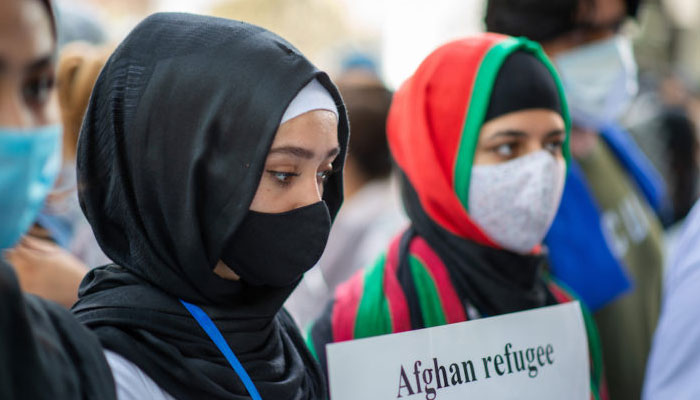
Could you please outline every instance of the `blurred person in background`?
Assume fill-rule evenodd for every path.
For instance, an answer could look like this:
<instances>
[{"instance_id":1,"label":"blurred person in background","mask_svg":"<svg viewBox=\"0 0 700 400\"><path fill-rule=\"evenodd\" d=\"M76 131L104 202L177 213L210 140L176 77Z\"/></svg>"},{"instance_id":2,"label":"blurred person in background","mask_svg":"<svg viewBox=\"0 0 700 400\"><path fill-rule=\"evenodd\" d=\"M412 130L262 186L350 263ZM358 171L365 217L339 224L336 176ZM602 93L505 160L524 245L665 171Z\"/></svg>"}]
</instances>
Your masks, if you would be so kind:
<instances>
[{"instance_id":1,"label":"blurred person in background","mask_svg":"<svg viewBox=\"0 0 700 400\"><path fill-rule=\"evenodd\" d=\"M540 245L557 211L563 189L570 154L568 146L570 123L562 86L554 69L538 44L525 39L490 33L457 40L441 46L428 56L395 94L389 115L387 132L390 148L401 174L402 198L410 223L409 228L393 239L387 251L371 266L357 273L337 288L333 299L312 326L306 341L326 369L326 344L453 323L525 310L571 301L573 296L545 272L546 259ZM606 392L595 325L583 306L586 322L591 360L591 390L594 398L605 398Z\"/></svg>"},{"instance_id":2,"label":"blurred person in background","mask_svg":"<svg viewBox=\"0 0 700 400\"><path fill-rule=\"evenodd\" d=\"M664 135L669 166L669 176L673 178L674 221L675 225L669 235L669 262L664 283L664 291L661 314L647 365L643 395L644 400L663 399L700 399L700 387L696 378L700 375L700 273L700 254L697 249L700 238L700 207L696 204L688 214L687 204L698 197L698 141L693 113L693 84L676 74L672 74L663 79L659 91L663 106L661 118Z\"/></svg>"},{"instance_id":3,"label":"blurred person in background","mask_svg":"<svg viewBox=\"0 0 700 400\"><path fill-rule=\"evenodd\" d=\"M695 125L685 109L674 107L664 111L662 117L662 127L664 134L664 150L669 161L669 177L668 181L673 208L673 213L669 222L672 225L684 221L698 197L699 171L698 155L700 150Z\"/></svg>"},{"instance_id":4,"label":"blurred person in background","mask_svg":"<svg viewBox=\"0 0 700 400\"><path fill-rule=\"evenodd\" d=\"M146 18L124 40L108 60L96 82L81 129L77 156L79 201L103 251L115 263L92 269L81 284L79 300L72 309L79 320L95 331L106 350L120 399L321 399L326 393L324 377L294 322L282 305L306 272L319 260L343 198L342 174L349 132L345 108L335 85L288 42L265 29L238 21L181 13L159 13Z\"/></svg>"},{"instance_id":5,"label":"blurred person in background","mask_svg":"<svg viewBox=\"0 0 700 400\"><path fill-rule=\"evenodd\" d=\"M64 130L62 167L59 173L54 190L49 195L45 205L39 214L32 233L52 241L70 252L88 266L104 265L109 261L100 250L83 215L78 203L75 167L76 147L80 126L91 91L98 74L110 53L105 46L106 35L97 16L83 4L66 1L58 1L54 3L57 24L59 57L57 71L58 98Z\"/></svg>"},{"instance_id":6,"label":"blurred person in background","mask_svg":"<svg viewBox=\"0 0 700 400\"><path fill-rule=\"evenodd\" d=\"M407 223L400 203L397 183L391 175L391 159L386 138L386 119L391 101L392 93L386 89L377 76L373 63L366 57L357 55L347 60L345 71L337 78L336 82L345 102L352 131L344 173L345 200L332 228L326 248L317 266L306 273L302 281L285 305L302 329L306 328L313 319L318 316L331 298L336 286L350 277L355 271L368 265L385 249L389 242Z\"/></svg>"},{"instance_id":7,"label":"blurred person in background","mask_svg":"<svg viewBox=\"0 0 700 400\"><path fill-rule=\"evenodd\" d=\"M15 245L33 222L51 188L60 168L61 150L61 128L55 86L56 34L51 5L47 0L3 0L0 4L0 222L0 340L0 399L115 399L114 383L102 349L96 337L75 320L67 310L56 304L31 295L22 295L15 273L5 262L6 257L12 258L12 252L6 251ZM51 261L59 277L66 266L65 253L29 241L27 251L33 257L25 257L26 264L18 268L20 274L28 272L34 262L46 265Z\"/></svg>"},{"instance_id":8,"label":"blurred person in background","mask_svg":"<svg viewBox=\"0 0 700 400\"><path fill-rule=\"evenodd\" d=\"M601 337L606 374L612 399L638 399L641 394L644 370L660 308L663 261L662 229L657 215L664 212L666 198L662 179L628 134L615 124L637 92L636 66L630 40L620 30L626 20L637 13L640 0L489 0L485 19L487 30L529 38L540 42L561 75L573 120L571 147L574 160L569 171L560 209L545 240L553 273L576 292L594 311Z\"/></svg>"},{"instance_id":9,"label":"blurred person in background","mask_svg":"<svg viewBox=\"0 0 700 400\"><path fill-rule=\"evenodd\" d=\"M107 41L107 35L102 23L96 14L83 2L79 2L68 0L57 0L54 5L57 23L58 35L58 48L62 51L63 47L73 42L84 42L96 46L104 46Z\"/></svg>"},{"instance_id":10,"label":"blurred person in background","mask_svg":"<svg viewBox=\"0 0 700 400\"><path fill-rule=\"evenodd\" d=\"M699 190L699 149L696 124L693 114L693 94L695 87L689 79L684 77L679 73L672 73L662 79L658 90L661 103L661 113L660 118L662 137L662 150L665 154L668 170L666 175L673 207L673 212L669 221L669 225L677 224L683 221L690 211L698 198Z\"/></svg>"},{"instance_id":11,"label":"blurred person in background","mask_svg":"<svg viewBox=\"0 0 700 400\"><path fill-rule=\"evenodd\" d=\"M697 380L700 375L700 253L697 248L700 241L700 207L697 203L688 216L669 266L664 284L664 295L660 319L655 335L647 367L642 398L646 400L665 399L687 400L700 398L700 385Z\"/></svg>"},{"instance_id":12,"label":"blurred person in background","mask_svg":"<svg viewBox=\"0 0 700 400\"><path fill-rule=\"evenodd\" d=\"M46 205L38 221L50 220L55 228L55 236L61 238L59 243L82 261L89 267L93 267L109 263L109 259L103 254L92 233L91 229L80 208L77 193L76 163L77 145L81 125L94 84L111 51L107 48L94 46L84 42L72 42L63 47L60 53L57 74L58 95L64 131L63 148L63 165L53 192L49 195Z\"/></svg>"},{"instance_id":13,"label":"blurred person in background","mask_svg":"<svg viewBox=\"0 0 700 400\"><path fill-rule=\"evenodd\" d=\"M62 3L55 7L58 38L58 63L56 77L61 118L63 123L62 164L54 187L47 197L31 228L18 244L6 253L7 260L16 270L22 289L58 303L69 308L77 299L77 289L89 266L102 265L109 261L100 250L78 204L75 170L75 151L80 124L95 80L108 53L86 43L104 43L105 34L94 18L77 7Z\"/></svg>"},{"instance_id":14,"label":"blurred person in background","mask_svg":"<svg viewBox=\"0 0 700 400\"><path fill-rule=\"evenodd\" d=\"M75 159L79 130L94 83L108 55L106 51L81 42L74 42L64 47L59 56L56 76L57 96L63 128L62 151L62 163L54 186L49 194L30 231L15 248L6 253L7 260L15 267L22 289L70 308L77 299L78 286L90 266L102 265L110 262L100 249L78 203Z\"/></svg>"},{"instance_id":15,"label":"blurred person in background","mask_svg":"<svg viewBox=\"0 0 700 400\"><path fill-rule=\"evenodd\" d=\"M697 199L699 194L698 169L700 165L698 158L698 143L693 94L696 86L692 78L679 69L665 73L660 78L648 73L640 77L640 86L643 90L621 122L627 127L637 143L664 178L668 188L670 208L661 216L665 231L666 251L667 260L671 258L680 226Z\"/></svg>"}]
</instances>

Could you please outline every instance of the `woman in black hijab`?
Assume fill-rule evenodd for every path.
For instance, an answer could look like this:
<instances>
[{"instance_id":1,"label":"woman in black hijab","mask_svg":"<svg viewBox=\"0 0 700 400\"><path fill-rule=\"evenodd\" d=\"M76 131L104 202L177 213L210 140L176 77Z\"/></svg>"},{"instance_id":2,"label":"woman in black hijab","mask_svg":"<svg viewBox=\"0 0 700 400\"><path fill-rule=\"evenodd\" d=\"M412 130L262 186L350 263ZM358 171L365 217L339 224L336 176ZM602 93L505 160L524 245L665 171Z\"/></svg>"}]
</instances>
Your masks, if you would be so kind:
<instances>
[{"instance_id":1,"label":"woman in black hijab","mask_svg":"<svg viewBox=\"0 0 700 400\"><path fill-rule=\"evenodd\" d=\"M316 399L326 397L323 376L282 304L323 250L330 226L342 200L342 168L348 136L348 124L341 98L331 81L285 40L261 28L236 21L184 14L155 14L137 26L109 59L95 86L81 131L78 153L78 173L81 204L102 249L115 264L93 270L81 284L80 299L73 309L79 320L95 331L107 351L120 398L239 399L260 396L266 399ZM140 378L143 386L132 387Z\"/></svg>"}]
</instances>

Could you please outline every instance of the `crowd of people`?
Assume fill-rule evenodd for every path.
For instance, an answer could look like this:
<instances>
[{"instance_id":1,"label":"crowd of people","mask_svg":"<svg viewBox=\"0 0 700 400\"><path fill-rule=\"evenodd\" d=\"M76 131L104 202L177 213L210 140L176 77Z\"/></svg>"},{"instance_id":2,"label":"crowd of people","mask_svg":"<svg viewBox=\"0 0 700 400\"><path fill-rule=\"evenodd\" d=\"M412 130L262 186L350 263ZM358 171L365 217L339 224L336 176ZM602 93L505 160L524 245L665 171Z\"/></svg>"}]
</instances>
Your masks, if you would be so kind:
<instances>
[{"instance_id":1,"label":"crowd of people","mask_svg":"<svg viewBox=\"0 0 700 400\"><path fill-rule=\"evenodd\" d=\"M3 0L0 9L0 399L328 399L327 344L397 333L580 301L588 345L592 399L691 399L700 396L700 319L698 313L700 210L692 207L698 196L697 139L691 106L669 93L656 145L643 141L622 122L638 92L638 73L631 40L620 28L638 15L640 0L487 0L484 32L439 45L394 94L385 87L372 60L350 59L337 77L320 70L291 43L266 29L245 22L185 13L157 13L146 18L115 48L107 46L98 27L67 21L50 0Z\"/></svg>"}]
</instances>

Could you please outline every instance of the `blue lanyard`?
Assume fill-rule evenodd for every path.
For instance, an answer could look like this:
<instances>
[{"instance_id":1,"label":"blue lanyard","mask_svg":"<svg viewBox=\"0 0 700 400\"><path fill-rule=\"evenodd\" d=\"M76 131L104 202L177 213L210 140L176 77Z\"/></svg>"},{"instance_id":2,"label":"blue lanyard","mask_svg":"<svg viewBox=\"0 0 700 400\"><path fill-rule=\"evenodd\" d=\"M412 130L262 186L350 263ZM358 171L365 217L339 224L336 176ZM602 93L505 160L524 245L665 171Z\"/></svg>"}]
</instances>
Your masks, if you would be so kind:
<instances>
[{"instance_id":1,"label":"blue lanyard","mask_svg":"<svg viewBox=\"0 0 700 400\"><path fill-rule=\"evenodd\" d=\"M253 382L227 343L218 329L213 322L203 310L199 307L183 300L180 301L207 334L224 356L242 381L248 392L253 400L262 400Z\"/></svg>"}]
</instances>

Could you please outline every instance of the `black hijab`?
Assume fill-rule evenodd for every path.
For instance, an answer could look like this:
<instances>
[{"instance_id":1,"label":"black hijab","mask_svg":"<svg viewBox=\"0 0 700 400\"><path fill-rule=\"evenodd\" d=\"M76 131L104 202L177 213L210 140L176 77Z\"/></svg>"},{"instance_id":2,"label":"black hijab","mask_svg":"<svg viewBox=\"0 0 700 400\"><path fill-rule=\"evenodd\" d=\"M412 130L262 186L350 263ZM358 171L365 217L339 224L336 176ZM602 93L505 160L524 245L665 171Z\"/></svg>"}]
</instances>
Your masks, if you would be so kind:
<instances>
[{"instance_id":1,"label":"black hijab","mask_svg":"<svg viewBox=\"0 0 700 400\"><path fill-rule=\"evenodd\" d=\"M78 153L79 200L103 251L116 264L93 270L81 284L80 299L73 310L80 320L96 331L104 346L134 362L159 385L177 398L247 399L247 392L223 356L177 299L200 305L216 324L265 399L302 399L323 397L325 390L321 372L306 348L296 327L281 306L296 284L281 288L255 287L221 278L212 273L225 245L247 213L262 174L265 160L285 109L299 91L316 77L338 103L340 153L333 166L341 171L348 139L347 119L340 95L325 73L318 71L292 44L261 28L240 22L210 17L170 13L153 15L136 27L109 59L97 81L81 131ZM333 218L342 203L342 175L338 172L326 184L323 197Z\"/></svg>"},{"instance_id":2,"label":"black hijab","mask_svg":"<svg viewBox=\"0 0 700 400\"><path fill-rule=\"evenodd\" d=\"M108 400L116 398L113 378L99 342L95 336L83 326L64 308L57 304L32 295L23 295L16 277L11 267L0 258L0 399L103 399Z\"/></svg>"}]
</instances>

